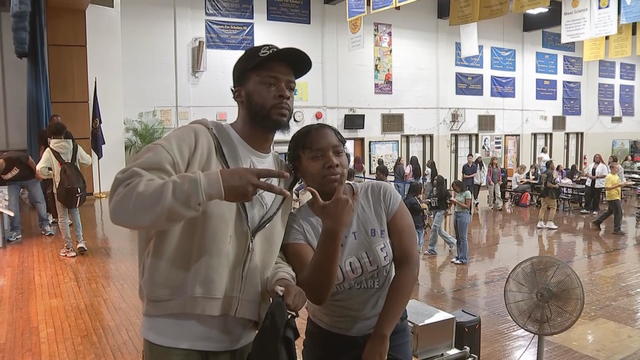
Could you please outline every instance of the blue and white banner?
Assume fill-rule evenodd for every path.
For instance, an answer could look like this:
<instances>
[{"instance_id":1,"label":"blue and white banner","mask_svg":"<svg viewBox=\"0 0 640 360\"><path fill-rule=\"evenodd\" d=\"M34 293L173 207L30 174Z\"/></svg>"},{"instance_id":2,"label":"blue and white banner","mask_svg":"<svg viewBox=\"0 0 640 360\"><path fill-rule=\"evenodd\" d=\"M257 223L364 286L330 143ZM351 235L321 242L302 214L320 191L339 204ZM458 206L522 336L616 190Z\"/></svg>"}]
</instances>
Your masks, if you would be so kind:
<instances>
[{"instance_id":1,"label":"blue and white banner","mask_svg":"<svg viewBox=\"0 0 640 360\"><path fill-rule=\"evenodd\" d=\"M581 82L563 81L563 115L567 116L572 115L581 115Z\"/></svg>"},{"instance_id":2,"label":"blue and white banner","mask_svg":"<svg viewBox=\"0 0 640 360\"><path fill-rule=\"evenodd\" d=\"M621 7L620 20L620 24L625 24L637 22L640 22L640 0L621 0L620 3Z\"/></svg>"},{"instance_id":3,"label":"blue and white banner","mask_svg":"<svg viewBox=\"0 0 640 360\"><path fill-rule=\"evenodd\" d=\"M634 85L628 85L620 84L620 96L619 101L620 103L622 116L634 116Z\"/></svg>"},{"instance_id":4,"label":"blue and white banner","mask_svg":"<svg viewBox=\"0 0 640 360\"><path fill-rule=\"evenodd\" d=\"M254 19L254 11L253 0L205 0L205 12L206 16L243 19Z\"/></svg>"},{"instance_id":5,"label":"blue and white banner","mask_svg":"<svg viewBox=\"0 0 640 360\"><path fill-rule=\"evenodd\" d=\"M557 100L557 80L547 79L536 79L536 100Z\"/></svg>"},{"instance_id":6,"label":"blue and white banner","mask_svg":"<svg viewBox=\"0 0 640 360\"><path fill-rule=\"evenodd\" d=\"M614 84L603 83L599 83L598 86L598 99L614 100Z\"/></svg>"},{"instance_id":7,"label":"blue and white banner","mask_svg":"<svg viewBox=\"0 0 640 360\"><path fill-rule=\"evenodd\" d=\"M599 99L598 102L598 110L599 116L614 116L614 100L604 99Z\"/></svg>"},{"instance_id":8,"label":"blue and white banner","mask_svg":"<svg viewBox=\"0 0 640 360\"><path fill-rule=\"evenodd\" d=\"M599 74L598 76L601 78L608 78L615 79L616 69L616 62L614 61L599 60L599 64L598 68Z\"/></svg>"},{"instance_id":9,"label":"blue and white banner","mask_svg":"<svg viewBox=\"0 0 640 360\"><path fill-rule=\"evenodd\" d=\"M270 21L284 22L302 24L311 24L311 9L310 0L267 0L267 20Z\"/></svg>"},{"instance_id":10,"label":"blue and white banner","mask_svg":"<svg viewBox=\"0 0 640 360\"><path fill-rule=\"evenodd\" d=\"M516 69L516 50L507 48L495 47L491 47L491 69L501 71L509 71L514 72Z\"/></svg>"},{"instance_id":11,"label":"blue and white banner","mask_svg":"<svg viewBox=\"0 0 640 360\"><path fill-rule=\"evenodd\" d=\"M346 0L347 12L347 20L352 20L359 17L366 15L367 11L366 8L367 0Z\"/></svg>"},{"instance_id":12,"label":"blue and white banner","mask_svg":"<svg viewBox=\"0 0 640 360\"><path fill-rule=\"evenodd\" d=\"M546 53L540 52L536 52L536 73L549 74L557 74L557 54Z\"/></svg>"},{"instance_id":13,"label":"blue and white banner","mask_svg":"<svg viewBox=\"0 0 640 360\"><path fill-rule=\"evenodd\" d=\"M575 52L575 42L561 43L561 35L562 34L543 30L542 33L542 47L548 49L563 51L568 52Z\"/></svg>"},{"instance_id":14,"label":"blue and white banner","mask_svg":"<svg viewBox=\"0 0 640 360\"><path fill-rule=\"evenodd\" d=\"M212 20L206 20L206 39L207 49L241 50L245 50L254 46L254 24L245 22L232 22Z\"/></svg>"},{"instance_id":15,"label":"blue and white banner","mask_svg":"<svg viewBox=\"0 0 640 360\"><path fill-rule=\"evenodd\" d=\"M636 75L636 65L634 64L620 62L620 79L625 80L635 81ZM623 2L626 0L622 0Z\"/></svg>"},{"instance_id":16,"label":"blue and white banner","mask_svg":"<svg viewBox=\"0 0 640 360\"><path fill-rule=\"evenodd\" d=\"M371 12L373 13L384 10L389 9L395 6L395 4L394 0L371 0Z\"/></svg>"},{"instance_id":17,"label":"blue and white banner","mask_svg":"<svg viewBox=\"0 0 640 360\"><path fill-rule=\"evenodd\" d=\"M570 75L576 75L581 76L583 73L583 61L582 57L577 57L565 55L563 57L563 74Z\"/></svg>"},{"instance_id":18,"label":"blue and white banner","mask_svg":"<svg viewBox=\"0 0 640 360\"><path fill-rule=\"evenodd\" d=\"M483 74L460 73L456 72L456 95L483 96Z\"/></svg>"},{"instance_id":19,"label":"blue and white banner","mask_svg":"<svg viewBox=\"0 0 640 360\"><path fill-rule=\"evenodd\" d=\"M479 44L479 55L466 57L461 57L461 46L460 42L456 42L455 47L455 66L474 68L483 68L483 46Z\"/></svg>"},{"instance_id":20,"label":"blue and white banner","mask_svg":"<svg viewBox=\"0 0 640 360\"><path fill-rule=\"evenodd\" d=\"M491 76L491 97L511 98L515 98L515 77L507 77Z\"/></svg>"}]
</instances>

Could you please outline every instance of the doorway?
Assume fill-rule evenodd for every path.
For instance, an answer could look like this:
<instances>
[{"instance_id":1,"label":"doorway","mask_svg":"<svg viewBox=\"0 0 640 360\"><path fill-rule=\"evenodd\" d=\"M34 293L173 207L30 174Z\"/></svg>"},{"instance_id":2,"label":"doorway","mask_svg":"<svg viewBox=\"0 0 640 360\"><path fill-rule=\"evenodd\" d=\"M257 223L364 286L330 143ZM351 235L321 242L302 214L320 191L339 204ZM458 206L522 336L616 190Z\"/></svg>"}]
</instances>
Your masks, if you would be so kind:
<instances>
[{"instance_id":1,"label":"doorway","mask_svg":"<svg viewBox=\"0 0 640 360\"><path fill-rule=\"evenodd\" d=\"M507 171L507 176L512 177L520 163L519 149L520 145L520 135L505 135L504 147L503 166Z\"/></svg>"},{"instance_id":2,"label":"doorway","mask_svg":"<svg viewBox=\"0 0 640 360\"><path fill-rule=\"evenodd\" d=\"M537 164L538 162L537 158L539 153L540 154L543 147L547 147L549 158L553 159L553 133L533 133L532 136L532 145L533 143L532 152L532 164Z\"/></svg>"},{"instance_id":3,"label":"doorway","mask_svg":"<svg viewBox=\"0 0 640 360\"><path fill-rule=\"evenodd\" d=\"M412 156L416 156L423 171L427 161L433 159L433 135L403 135L401 138L401 155L407 164Z\"/></svg>"},{"instance_id":4,"label":"doorway","mask_svg":"<svg viewBox=\"0 0 640 360\"><path fill-rule=\"evenodd\" d=\"M451 134L451 155L450 162L451 166L449 183L451 183L455 180L461 179L462 169L463 165L467 162L467 157L469 153L476 154L479 148L478 139L478 134Z\"/></svg>"},{"instance_id":5,"label":"doorway","mask_svg":"<svg viewBox=\"0 0 640 360\"><path fill-rule=\"evenodd\" d=\"M359 156L365 162L364 147L364 138L346 138L346 148L349 155L350 153L349 159L350 162L348 167L352 168L354 163L354 158Z\"/></svg>"},{"instance_id":6,"label":"doorway","mask_svg":"<svg viewBox=\"0 0 640 360\"><path fill-rule=\"evenodd\" d=\"M565 161L563 165L567 168L570 168L573 164L577 165L579 169L583 170L583 164L582 160L583 156L583 140L584 136L583 133L565 133Z\"/></svg>"}]
</instances>

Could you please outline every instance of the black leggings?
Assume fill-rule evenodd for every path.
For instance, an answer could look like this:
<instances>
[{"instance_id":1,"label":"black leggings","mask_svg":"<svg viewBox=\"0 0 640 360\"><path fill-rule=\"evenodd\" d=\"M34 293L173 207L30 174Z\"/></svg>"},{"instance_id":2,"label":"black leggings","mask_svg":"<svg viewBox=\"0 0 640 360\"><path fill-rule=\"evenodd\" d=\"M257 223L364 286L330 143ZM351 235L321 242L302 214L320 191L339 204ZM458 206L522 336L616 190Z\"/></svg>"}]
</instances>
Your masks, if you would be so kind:
<instances>
[{"instance_id":1,"label":"black leggings","mask_svg":"<svg viewBox=\"0 0 640 360\"><path fill-rule=\"evenodd\" d=\"M584 208L589 211L593 211L598 212L600 209L599 205L601 200L602 188L587 187L585 194L585 204Z\"/></svg>"},{"instance_id":2,"label":"black leggings","mask_svg":"<svg viewBox=\"0 0 640 360\"><path fill-rule=\"evenodd\" d=\"M478 200L479 192L481 187L482 186L478 184L474 184L473 190L473 194L474 200Z\"/></svg>"}]
</instances>

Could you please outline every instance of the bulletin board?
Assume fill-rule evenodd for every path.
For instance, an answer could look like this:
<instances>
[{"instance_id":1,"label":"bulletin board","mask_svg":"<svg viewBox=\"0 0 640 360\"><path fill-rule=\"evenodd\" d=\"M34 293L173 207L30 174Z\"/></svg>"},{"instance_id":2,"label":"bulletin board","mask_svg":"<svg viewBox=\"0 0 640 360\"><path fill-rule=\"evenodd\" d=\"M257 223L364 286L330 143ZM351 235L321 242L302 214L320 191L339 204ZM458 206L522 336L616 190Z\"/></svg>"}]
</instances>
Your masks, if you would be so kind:
<instances>
[{"instance_id":1,"label":"bulletin board","mask_svg":"<svg viewBox=\"0 0 640 360\"><path fill-rule=\"evenodd\" d=\"M370 174L375 174L375 170L377 166L378 159L382 158L389 171L392 172L396 161L399 156L399 141L395 140L396 141L369 141L369 152L370 160L369 164L370 168Z\"/></svg>"}]
</instances>

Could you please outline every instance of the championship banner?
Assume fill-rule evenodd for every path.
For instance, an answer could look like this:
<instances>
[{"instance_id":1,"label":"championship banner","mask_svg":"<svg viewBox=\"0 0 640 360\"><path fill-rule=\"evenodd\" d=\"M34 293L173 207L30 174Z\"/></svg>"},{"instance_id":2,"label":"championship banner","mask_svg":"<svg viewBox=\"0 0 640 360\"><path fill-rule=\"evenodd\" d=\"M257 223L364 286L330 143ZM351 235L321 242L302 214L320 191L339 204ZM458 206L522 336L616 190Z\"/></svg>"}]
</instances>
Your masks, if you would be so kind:
<instances>
[{"instance_id":1,"label":"championship banner","mask_svg":"<svg viewBox=\"0 0 640 360\"><path fill-rule=\"evenodd\" d=\"M398 7L404 5L417 1L418 0L396 0L396 4Z\"/></svg>"},{"instance_id":2,"label":"championship banner","mask_svg":"<svg viewBox=\"0 0 640 360\"><path fill-rule=\"evenodd\" d=\"M606 36L618 33L618 0L593 0L591 11L592 16L591 25L591 30L589 38ZM585 0L571 0L572 4L575 1L587 1Z\"/></svg>"},{"instance_id":3,"label":"championship banner","mask_svg":"<svg viewBox=\"0 0 640 360\"><path fill-rule=\"evenodd\" d=\"M612 61L600 60L599 63L598 69L598 73L600 78L606 78L615 79L616 69L616 62Z\"/></svg>"},{"instance_id":4,"label":"championship banner","mask_svg":"<svg viewBox=\"0 0 640 360\"><path fill-rule=\"evenodd\" d=\"M609 36L609 54L608 58L617 58L628 57L632 55L632 24L627 24L618 26L618 33L614 35ZM626 0L622 0L623 2Z\"/></svg>"},{"instance_id":5,"label":"championship banner","mask_svg":"<svg viewBox=\"0 0 640 360\"><path fill-rule=\"evenodd\" d=\"M366 0L346 0L347 12L347 20L352 20L366 15L367 11Z\"/></svg>"},{"instance_id":6,"label":"championship banner","mask_svg":"<svg viewBox=\"0 0 640 360\"><path fill-rule=\"evenodd\" d=\"M620 18L620 24L627 24L640 21L640 0L621 0L620 3L621 7Z\"/></svg>"},{"instance_id":7,"label":"championship banner","mask_svg":"<svg viewBox=\"0 0 640 360\"><path fill-rule=\"evenodd\" d=\"M212 20L206 20L206 39L207 49L241 50L245 50L254 46L254 24L246 22L232 22Z\"/></svg>"},{"instance_id":8,"label":"championship banner","mask_svg":"<svg viewBox=\"0 0 640 360\"><path fill-rule=\"evenodd\" d=\"M545 53L540 52L536 52L536 73L549 74L557 74L557 54Z\"/></svg>"},{"instance_id":9,"label":"championship banner","mask_svg":"<svg viewBox=\"0 0 640 360\"><path fill-rule=\"evenodd\" d=\"M636 65L634 64L620 62L620 79L622 80L626 80L635 81L636 75Z\"/></svg>"},{"instance_id":10,"label":"championship banner","mask_svg":"<svg viewBox=\"0 0 640 360\"><path fill-rule=\"evenodd\" d=\"M583 55L584 61L592 61L604 59L605 55L605 37L597 37L599 38L594 38L583 41Z\"/></svg>"},{"instance_id":11,"label":"championship banner","mask_svg":"<svg viewBox=\"0 0 640 360\"><path fill-rule=\"evenodd\" d=\"M479 21L479 0L450 0L450 11L449 26L466 24Z\"/></svg>"},{"instance_id":12,"label":"championship banner","mask_svg":"<svg viewBox=\"0 0 640 360\"><path fill-rule=\"evenodd\" d=\"M497 47L491 47L491 69L501 71L508 71L512 72L516 70L516 50L512 49Z\"/></svg>"},{"instance_id":13,"label":"championship banner","mask_svg":"<svg viewBox=\"0 0 640 360\"><path fill-rule=\"evenodd\" d=\"M577 57L565 55L563 57L563 74L570 75L574 75L581 76L583 73L583 61L581 57Z\"/></svg>"},{"instance_id":14,"label":"championship banner","mask_svg":"<svg viewBox=\"0 0 640 360\"><path fill-rule=\"evenodd\" d=\"M363 21L363 17L359 17L352 20L348 21L349 34L348 47L349 51L353 51L365 48L364 47L364 42Z\"/></svg>"},{"instance_id":15,"label":"championship banner","mask_svg":"<svg viewBox=\"0 0 640 360\"><path fill-rule=\"evenodd\" d=\"M562 0L562 7L561 30L561 42L564 43L585 40L592 37L591 34L591 23L592 19L591 14L591 0ZM606 2L610 0L602 0Z\"/></svg>"},{"instance_id":16,"label":"championship banner","mask_svg":"<svg viewBox=\"0 0 640 360\"><path fill-rule=\"evenodd\" d=\"M614 116L614 85L606 83L598 83L598 111L600 116Z\"/></svg>"},{"instance_id":17,"label":"championship banner","mask_svg":"<svg viewBox=\"0 0 640 360\"><path fill-rule=\"evenodd\" d=\"M536 100L557 100L557 80L545 79L536 79Z\"/></svg>"},{"instance_id":18,"label":"championship banner","mask_svg":"<svg viewBox=\"0 0 640 360\"><path fill-rule=\"evenodd\" d=\"M395 0L371 0L371 13L375 13L377 12L386 10L395 7Z\"/></svg>"},{"instance_id":19,"label":"championship banner","mask_svg":"<svg viewBox=\"0 0 640 360\"><path fill-rule=\"evenodd\" d=\"M205 0L205 12L206 16L229 18L246 19L254 19L254 13L253 0Z\"/></svg>"},{"instance_id":20,"label":"championship banner","mask_svg":"<svg viewBox=\"0 0 640 360\"><path fill-rule=\"evenodd\" d=\"M374 94L392 94L393 83L392 66L392 24L374 23Z\"/></svg>"},{"instance_id":21,"label":"championship banner","mask_svg":"<svg viewBox=\"0 0 640 360\"><path fill-rule=\"evenodd\" d=\"M272 21L292 23L303 24L311 24L311 0L267 0L267 20Z\"/></svg>"},{"instance_id":22,"label":"championship banner","mask_svg":"<svg viewBox=\"0 0 640 360\"><path fill-rule=\"evenodd\" d=\"M503 16L508 13L509 7L509 0L480 0L479 11L479 20L483 20L490 19Z\"/></svg>"},{"instance_id":23,"label":"championship banner","mask_svg":"<svg viewBox=\"0 0 640 360\"><path fill-rule=\"evenodd\" d=\"M515 77L507 77L491 76L491 97L511 98L515 98Z\"/></svg>"},{"instance_id":24,"label":"championship banner","mask_svg":"<svg viewBox=\"0 0 640 360\"><path fill-rule=\"evenodd\" d=\"M620 84L620 96L619 100L621 109L622 116L634 116L634 85L628 85Z\"/></svg>"},{"instance_id":25,"label":"championship banner","mask_svg":"<svg viewBox=\"0 0 640 360\"><path fill-rule=\"evenodd\" d=\"M466 57L462 57L461 52L461 46L460 42L455 42L455 66L474 68L483 68L483 45L478 46L479 55L472 56Z\"/></svg>"},{"instance_id":26,"label":"championship banner","mask_svg":"<svg viewBox=\"0 0 640 360\"><path fill-rule=\"evenodd\" d=\"M563 81L563 115L568 116L574 116L581 115L581 82Z\"/></svg>"},{"instance_id":27,"label":"championship banner","mask_svg":"<svg viewBox=\"0 0 640 360\"><path fill-rule=\"evenodd\" d=\"M456 95L479 96L483 95L483 74L460 73L456 72Z\"/></svg>"},{"instance_id":28,"label":"championship banner","mask_svg":"<svg viewBox=\"0 0 640 360\"><path fill-rule=\"evenodd\" d=\"M614 84L604 83L598 83L598 98L600 99L613 100L614 98Z\"/></svg>"},{"instance_id":29,"label":"championship banner","mask_svg":"<svg viewBox=\"0 0 640 360\"><path fill-rule=\"evenodd\" d=\"M550 0L515 0L513 4L512 11L514 13L523 13L527 10L536 8L545 7L550 7Z\"/></svg>"},{"instance_id":30,"label":"championship banner","mask_svg":"<svg viewBox=\"0 0 640 360\"><path fill-rule=\"evenodd\" d=\"M568 52L575 52L575 42L565 43L561 43L561 35L562 34L543 30L542 33L542 47L548 49L563 51Z\"/></svg>"},{"instance_id":31,"label":"championship banner","mask_svg":"<svg viewBox=\"0 0 640 360\"><path fill-rule=\"evenodd\" d=\"M581 84L580 82L570 81L563 81L563 97L573 99L582 97L581 96Z\"/></svg>"}]
</instances>

